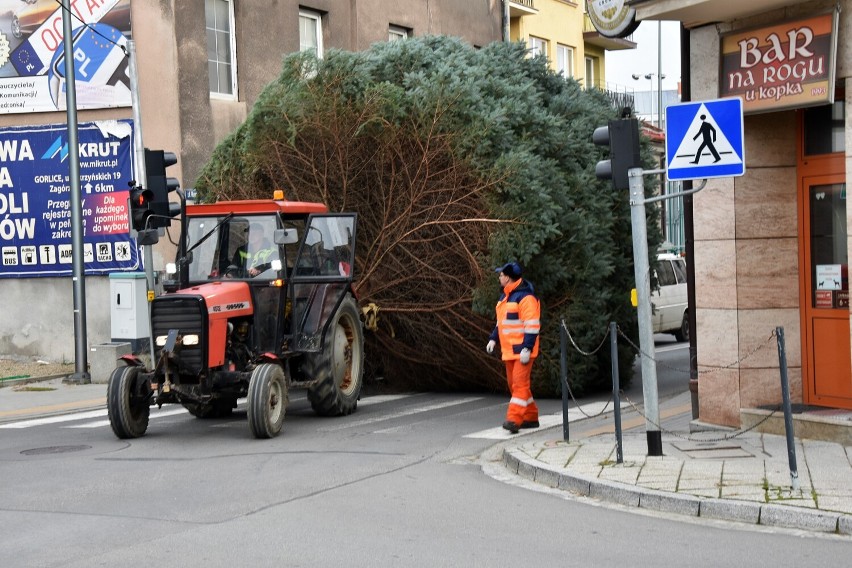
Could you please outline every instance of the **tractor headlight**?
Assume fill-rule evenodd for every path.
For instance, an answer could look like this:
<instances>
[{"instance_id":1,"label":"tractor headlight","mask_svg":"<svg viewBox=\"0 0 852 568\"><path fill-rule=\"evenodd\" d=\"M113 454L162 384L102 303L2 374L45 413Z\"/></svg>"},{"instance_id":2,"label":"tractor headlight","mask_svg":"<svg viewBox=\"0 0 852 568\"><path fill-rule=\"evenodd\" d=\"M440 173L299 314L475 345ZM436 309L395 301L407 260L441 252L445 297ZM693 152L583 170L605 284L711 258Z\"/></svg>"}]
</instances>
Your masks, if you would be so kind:
<instances>
[{"instance_id":1,"label":"tractor headlight","mask_svg":"<svg viewBox=\"0 0 852 568\"><path fill-rule=\"evenodd\" d=\"M179 336L177 343L186 346L194 346L199 344L199 336L196 334L187 334L189 335ZM158 347L162 347L166 344L168 337L167 335L162 335L155 338L155 343Z\"/></svg>"},{"instance_id":2,"label":"tractor headlight","mask_svg":"<svg viewBox=\"0 0 852 568\"><path fill-rule=\"evenodd\" d=\"M183 336L181 343L186 346L193 346L199 344L199 336L196 334L191 334Z\"/></svg>"}]
</instances>

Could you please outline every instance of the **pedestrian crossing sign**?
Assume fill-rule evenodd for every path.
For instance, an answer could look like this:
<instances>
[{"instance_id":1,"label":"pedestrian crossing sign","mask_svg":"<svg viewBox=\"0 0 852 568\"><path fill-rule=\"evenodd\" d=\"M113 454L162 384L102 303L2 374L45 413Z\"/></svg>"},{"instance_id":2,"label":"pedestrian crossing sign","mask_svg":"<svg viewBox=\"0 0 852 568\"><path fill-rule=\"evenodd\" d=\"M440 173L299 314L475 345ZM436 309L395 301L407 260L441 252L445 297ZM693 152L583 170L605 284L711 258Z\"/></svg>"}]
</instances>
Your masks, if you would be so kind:
<instances>
[{"instance_id":1,"label":"pedestrian crossing sign","mask_svg":"<svg viewBox=\"0 0 852 568\"><path fill-rule=\"evenodd\" d=\"M670 181L742 176L745 172L743 105L741 97L711 100L672 105L666 108L666 153L667 177Z\"/></svg>"}]
</instances>

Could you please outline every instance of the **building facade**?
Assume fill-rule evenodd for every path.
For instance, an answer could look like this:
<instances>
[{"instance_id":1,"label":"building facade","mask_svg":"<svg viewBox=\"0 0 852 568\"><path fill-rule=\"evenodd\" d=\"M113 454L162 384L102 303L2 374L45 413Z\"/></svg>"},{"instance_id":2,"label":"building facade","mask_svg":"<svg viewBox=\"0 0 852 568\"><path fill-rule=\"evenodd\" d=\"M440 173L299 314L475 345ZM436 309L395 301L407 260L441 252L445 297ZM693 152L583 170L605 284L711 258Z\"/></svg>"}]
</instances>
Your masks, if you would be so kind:
<instances>
[{"instance_id":1,"label":"building facade","mask_svg":"<svg viewBox=\"0 0 852 568\"><path fill-rule=\"evenodd\" d=\"M506 40L509 27L515 30L510 39L537 37L552 44L551 62L595 87L598 82L590 77L603 77L603 51L609 44L584 28L583 3L559 0L492 0L461 2L457 0L254 0L109 0L72 5L73 17L96 28L75 38L75 50L92 52L80 65L98 62L103 89L77 81L77 123L112 130L116 121L132 122L137 136L141 133L145 147L175 152L179 161L167 171L189 188L217 145L245 120L264 87L279 75L283 56L296 51L313 51L321 57L328 49L363 50L376 42L436 34L454 35L475 46ZM54 0L0 0L0 55L0 129L26 129L66 123L62 70L62 12ZM5 264L0 279L0 309L5 314L0 326L0 354L73 361L75 353L74 287L69 271L71 244L64 244L65 277L51 277L52 272L31 270L22 277ZM93 275L87 270L85 281L85 318L89 346L112 340L110 279L106 269ZM134 123L127 58L119 51L131 38L135 47L140 123ZM153 248L152 265L158 275L174 256L174 234ZM61 217L65 225L68 206L56 211L28 211L45 231L52 216ZM3 105L20 93L27 93L35 85L33 99L14 111ZM52 240L47 235L30 248L55 250ZM3 195L4 212L17 212L23 208ZM13 191L40 192L32 183L19 181ZM24 249L9 251L17 264L24 263ZM0 149L11 148L11 136L0 136ZM124 242L111 245L133 248L125 229ZM590 73L583 72L590 57L597 58ZM126 175L115 191L126 193ZM67 146L53 154L63 160ZM30 175L29 181L46 177Z\"/></svg>"},{"instance_id":2,"label":"building facade","mask_svg":"<svg viewBox=\"0 0 852 568\"><path fill-rule=\"evenodd\" d=\"M846 205L852 126L845 108L852 94L851 1L765 0L758 2L733 2L725 0L687 0L680 2L642 0L632 3L640 20L679 20L688 32L685 100L699 101L736 96L744 100L745 175L711 180L693 199L692 261L694 266L696 331L693 347L697 356L699 420L733 427L741 425L741 410L777 405L781 400L779 356L775 329L783 328L792 402L831 408L852 408L852 362L848 292L848 222L851 212Z\"/></svg>"}]
</instances>

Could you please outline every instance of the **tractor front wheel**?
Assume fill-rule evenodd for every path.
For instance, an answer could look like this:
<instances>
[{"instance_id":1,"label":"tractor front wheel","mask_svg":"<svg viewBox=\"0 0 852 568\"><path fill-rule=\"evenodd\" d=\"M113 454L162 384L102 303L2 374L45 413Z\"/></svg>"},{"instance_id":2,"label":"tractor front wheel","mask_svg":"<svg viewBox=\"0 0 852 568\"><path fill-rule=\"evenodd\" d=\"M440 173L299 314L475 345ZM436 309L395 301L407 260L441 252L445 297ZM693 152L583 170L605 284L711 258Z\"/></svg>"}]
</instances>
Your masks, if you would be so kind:
<instances>
[{"instance_id":1,"label":"tractor front wheel","mask_svg":"<svg viewBox=\"0 0 852 568\"><path fill-rule=\"evenodd\" d=\"M107 389L107 397L108 415L111 427L116 436L121 439L136 438L144 435L148 427L150 408L149 400L150 392L144 381L138 381L139 367L131 366L123 366L115 369L110 376Z\"/></svg>"},{"instance_id":2,"label":"tractor front wheel","mask_svg":"<svg viewBox=\"0 0 852 568\"><path fill-rule=\"evenodd\" d=\"M261 364L254 369L250 379L247 398L247 416L250 429L255 438L271 438L277 436L282 429L288 398L288 392L284 372L280 365L273 364Z\"/></svg>"}]
</instances>

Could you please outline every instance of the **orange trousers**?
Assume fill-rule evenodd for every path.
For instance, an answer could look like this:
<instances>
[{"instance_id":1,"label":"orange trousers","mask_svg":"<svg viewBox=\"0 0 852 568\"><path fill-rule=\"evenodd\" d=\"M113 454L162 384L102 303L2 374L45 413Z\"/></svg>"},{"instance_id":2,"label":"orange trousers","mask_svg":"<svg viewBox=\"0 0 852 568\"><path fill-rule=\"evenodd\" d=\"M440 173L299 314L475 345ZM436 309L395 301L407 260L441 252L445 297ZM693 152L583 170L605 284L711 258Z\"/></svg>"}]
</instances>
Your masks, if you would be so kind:
<instances>
[{"instance_id":1,"label":"orange trousers","mask_svg":"<svg viewBox=\"0 0 852 568\"><path fill-rule=\"evenodd\" d=\"M518 360L505 360L508 385L511 394L511 398L507 409L506 420L514 423L520 426L524 422L538 421L539 417L538 408L533 398L530 385L531 371L534 358L526 366Z\"/></svg>"}]
</instances>

